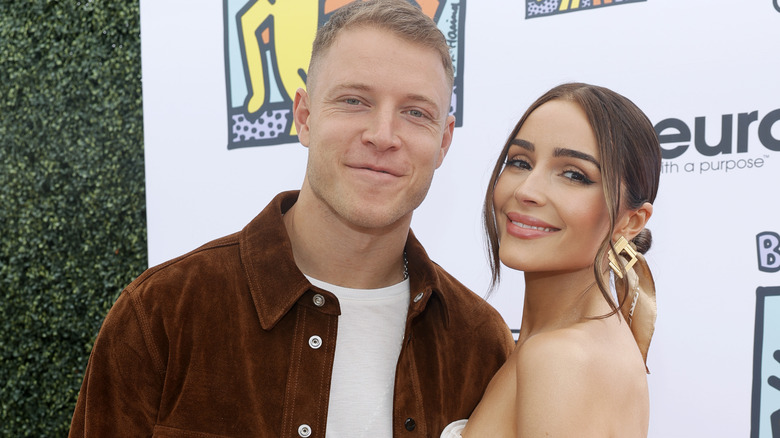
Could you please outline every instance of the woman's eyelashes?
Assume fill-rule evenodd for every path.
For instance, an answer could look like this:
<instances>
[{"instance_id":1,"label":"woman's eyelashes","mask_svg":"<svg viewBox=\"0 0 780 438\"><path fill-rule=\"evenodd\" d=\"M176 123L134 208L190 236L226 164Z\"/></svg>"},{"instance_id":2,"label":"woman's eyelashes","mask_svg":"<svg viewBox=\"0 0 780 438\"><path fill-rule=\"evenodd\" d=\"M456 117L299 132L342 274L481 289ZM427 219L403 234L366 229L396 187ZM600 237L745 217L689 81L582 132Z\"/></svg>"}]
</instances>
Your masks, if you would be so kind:
<instances>
[{"instance_id":1,"label":"woman's eyelashes","mask_svg":"<svg viewBox=\"0 0 780 438\"><path fill-rule=\"evenodd\" d=\"M585 172L580 170L577 168L566 168L559 174L564 178L574 183L585 185L590 185L596 183ZM505 162L505 166L528 171L533 169L529 159L523 157L519 157L508 158Z\"/></svg>"},{"instance_id":2,"label":"woman's eyelashes","mask_svg":"<svg viewBox=\"0 0 780 438\"><path fill-rule=\"evenodd\" d=\"M589 185L594 184L594 181L589 178L586 174L578 170L574 169L567 169L562 172L562 176L574 182L579 183L585 185Z\"/></svg>"},{"instance_id":3,"label":"woman's eyelashes","mask_svg":"<svg viewBox=\"0 0 780 438\"><path fill-rule=\"evenodd\" d=\"M531 169L531 165L526 159L518 157L512 157L514 158L509 158L505 161L505 165L508 166L515 167L519 169L529 170Z\"/></svg>"}]
</instances>

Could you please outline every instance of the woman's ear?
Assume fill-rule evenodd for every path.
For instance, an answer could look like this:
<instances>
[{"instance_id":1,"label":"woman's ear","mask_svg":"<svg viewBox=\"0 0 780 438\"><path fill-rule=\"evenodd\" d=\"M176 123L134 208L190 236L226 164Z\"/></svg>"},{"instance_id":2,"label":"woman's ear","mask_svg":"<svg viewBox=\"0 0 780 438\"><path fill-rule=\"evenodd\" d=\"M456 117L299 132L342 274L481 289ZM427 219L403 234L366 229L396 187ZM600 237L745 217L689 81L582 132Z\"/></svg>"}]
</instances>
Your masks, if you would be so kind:
<instances>
[{"instance_id":1,"label":"woman's ear","mask_svg":"<svg viewBox=\"0 0 780 438\"><path fill-rule=\"evenodd\" d=\"M613 233L613 241L621 236L625 236L626 239L630 241L643 229L652 215L653 211L653 204L646 202L635 210L629 210L622 213Z\"/></svg>"}]
</instances>

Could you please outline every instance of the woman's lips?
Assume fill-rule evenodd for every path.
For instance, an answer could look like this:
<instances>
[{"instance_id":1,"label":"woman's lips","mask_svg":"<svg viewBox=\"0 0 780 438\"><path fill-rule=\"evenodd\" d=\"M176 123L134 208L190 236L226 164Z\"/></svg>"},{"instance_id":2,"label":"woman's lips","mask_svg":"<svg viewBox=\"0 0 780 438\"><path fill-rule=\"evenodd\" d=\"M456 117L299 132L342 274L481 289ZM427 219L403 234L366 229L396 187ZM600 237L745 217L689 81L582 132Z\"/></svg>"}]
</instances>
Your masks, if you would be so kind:
<instances>
[{"instance_id":1,"label":"woman's lips","mask_svg":"<svg viewBox=\"0 0 780 438\"><path fill-rule=\"evenodd\" d=\"M548 223L536 218L529 216L521 215L514 213L507 214L507 220L506 228L508 233L516 237L526 239L543 237L560 230L560 229Z\"/></svg>"}]
</instances>

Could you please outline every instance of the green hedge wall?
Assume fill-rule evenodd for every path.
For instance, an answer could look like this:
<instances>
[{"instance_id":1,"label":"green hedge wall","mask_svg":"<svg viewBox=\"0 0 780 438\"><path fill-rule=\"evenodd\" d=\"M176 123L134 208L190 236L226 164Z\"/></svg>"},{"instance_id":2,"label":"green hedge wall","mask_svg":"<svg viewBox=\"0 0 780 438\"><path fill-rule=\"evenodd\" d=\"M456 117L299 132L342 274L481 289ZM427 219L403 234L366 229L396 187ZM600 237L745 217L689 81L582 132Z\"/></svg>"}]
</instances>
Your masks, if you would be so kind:
<instances>
[{"instance_id":1,"label":"green hedge wall","mask_svg":"<svg viewBox=\"0 0 780 438\"><path fill-rule=\"evenodd\" d=\"M0 262L0 437L65 437L67 433L90 350L104 316L124 286L145 269L147 263L143 153L139 8L138 1L101 0L61 1L0 1Z\"/></svg>"}]
</instances>

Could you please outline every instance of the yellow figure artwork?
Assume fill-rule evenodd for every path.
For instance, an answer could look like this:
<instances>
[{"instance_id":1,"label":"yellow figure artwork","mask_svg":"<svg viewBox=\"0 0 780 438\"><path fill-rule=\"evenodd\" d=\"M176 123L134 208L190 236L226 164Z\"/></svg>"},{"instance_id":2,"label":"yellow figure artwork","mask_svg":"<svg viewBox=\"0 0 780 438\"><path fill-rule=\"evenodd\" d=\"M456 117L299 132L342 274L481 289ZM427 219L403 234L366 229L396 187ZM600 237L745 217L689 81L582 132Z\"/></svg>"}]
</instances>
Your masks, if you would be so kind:
<instances>
[{"instance_id":1,"label":"yellow figure artwork","mask_svg":"<svg viewBox=\"0 0 780 438\"><path fill-rule=\"evenodd\" d=\"M255 113L268 102L270 84L263 63L263 57L266 52L260 45L283 44L283 47L270 48L275 58L280 84L288 99L297 88L305 87L305 72L308 67L312 42L318 25L319 0L277 0L273 3L267 0L258 0L240 16L240 33L244 49L244 57L249 77L249 88L246 109L249 114ZM294 125L292 124L290 135L296 135ZM275 66L267 66L268 70Z\"/></svg>"},{"instance_id":2,"label":"yellow figure artwork","mask_svg":"<svg viewBox=\"0 0 780 438\"><path fill-rule=\"evenodd\" d=\"M248 114L255 114L270 103L271 73L278 81L277 86L285 101L291 101L291 97L298 88L304 88L310 57L311 46L322 14L324 18L337 9L351 2L351 0L258 0L244 8L237 18L239 23L239 35L242 44L244 64L248 78L248 88L245 109ZM440 0L419 0L415 2L427 16L433 18L439 6ZM294 124L290 123L290 136L297 135ZM269 52L270 59L265 58Z\"/></svg>"}]
</instances>

